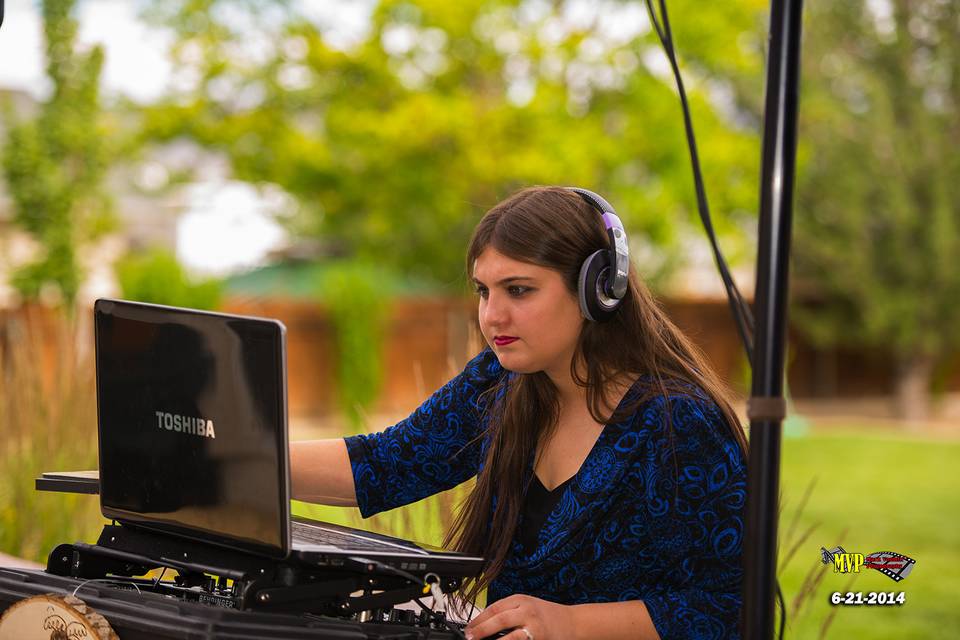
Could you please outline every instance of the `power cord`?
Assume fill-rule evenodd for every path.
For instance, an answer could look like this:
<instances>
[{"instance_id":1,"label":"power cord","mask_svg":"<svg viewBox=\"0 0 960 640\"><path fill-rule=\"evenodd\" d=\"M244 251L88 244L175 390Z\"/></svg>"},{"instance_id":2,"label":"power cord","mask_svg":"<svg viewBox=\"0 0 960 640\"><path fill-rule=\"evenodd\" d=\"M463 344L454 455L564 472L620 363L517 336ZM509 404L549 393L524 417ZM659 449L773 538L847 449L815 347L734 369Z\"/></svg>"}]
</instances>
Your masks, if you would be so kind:
<instances>
[{"instance_id":1,"label":"power cord","mask_svg":"<svg viewBox=\"0 0 960 640\"><path fill-rule=\"evenodd\" d=\"M754 318L750 308L743 298L732 277L718 244L711 220L707 197L702 175L689 106L674 48L665 0L658 0L663 22L662 27L650 0L644 0L652 24L669 61L675 78L683 112L685 129L695 185L699 216L708 236L721 277L725 287L730 307L751 366L753 359Z\"/></svg>"},{"instance_id":2,"label":"power cord","mask_svg":"<svg viewBox=\"0 0 960 640\"><path fill-rule=\"evenodd\" d=\"M708 203L699 160L691 116L687 98L675 52L667 9L665 0L658 0L662 21L662 25L657 16L651 0L645 0L645 5L652 25L669 61L677 86L683 112L685 129L697 196L698 212L711 244L716 262L727 293L728 301L751 367L753 362L753 340L755 328L754 319L750 307L743 298L731 276L726 262L719 247L711 221ZM782 640L783 636L787 613L779 580L777 580L777 596L781 611L779 637Z\"/></svg>"}]
</instances>

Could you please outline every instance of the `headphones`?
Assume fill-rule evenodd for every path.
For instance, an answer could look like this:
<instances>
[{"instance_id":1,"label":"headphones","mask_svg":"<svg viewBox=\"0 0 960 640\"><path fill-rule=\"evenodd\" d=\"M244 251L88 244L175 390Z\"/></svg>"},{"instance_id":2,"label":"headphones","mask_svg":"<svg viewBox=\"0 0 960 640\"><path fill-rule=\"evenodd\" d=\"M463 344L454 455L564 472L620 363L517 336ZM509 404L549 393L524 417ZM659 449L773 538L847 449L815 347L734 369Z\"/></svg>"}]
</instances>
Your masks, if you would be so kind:
<instances>
[{"instance_id":1,"label":"headphones","mask_svg":"<svg viewBox=\"0 0 960 640\"><path fill-rule=\"evenodd\" d=\"M629 252L627 238L622 222L610 204L603 198L594 192L576 187L565 187L579 195L594 209L600 213L605 225L610 244L608 248L595 251L584 260L579 273L577 290L579 303L583 317L594 322L609 321L627 293L629 262Z\"/></svg>"}]
</instances>

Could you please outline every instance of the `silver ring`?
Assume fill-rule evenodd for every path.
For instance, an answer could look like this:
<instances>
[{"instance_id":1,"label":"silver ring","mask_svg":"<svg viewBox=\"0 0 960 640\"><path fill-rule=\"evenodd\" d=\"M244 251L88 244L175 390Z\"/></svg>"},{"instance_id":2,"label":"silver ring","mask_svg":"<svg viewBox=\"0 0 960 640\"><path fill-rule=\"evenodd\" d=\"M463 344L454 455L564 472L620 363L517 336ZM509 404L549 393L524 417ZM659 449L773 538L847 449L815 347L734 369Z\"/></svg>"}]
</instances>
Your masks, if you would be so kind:
<instances>
[{"instance_id":1,"label":"silver ring","mask_svg":"<svg viewBox=\"0 0 960 640\"><path fill-rule=\"evenodd\" d=\"M521 627L520 630L524 632L526 634L527 640L534 640L534 636L533 635L529 630L524 627Z\"/></svg>"}]
</instances>

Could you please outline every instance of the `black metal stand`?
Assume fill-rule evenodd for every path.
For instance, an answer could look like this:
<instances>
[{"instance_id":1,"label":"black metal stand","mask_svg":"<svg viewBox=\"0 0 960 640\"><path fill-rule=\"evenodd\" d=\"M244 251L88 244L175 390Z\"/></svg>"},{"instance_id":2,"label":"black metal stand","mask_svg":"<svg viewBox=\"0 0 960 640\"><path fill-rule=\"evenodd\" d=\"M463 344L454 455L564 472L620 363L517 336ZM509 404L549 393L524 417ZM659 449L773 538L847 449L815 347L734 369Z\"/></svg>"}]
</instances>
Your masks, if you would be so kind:
<instances>
[{"instance_id":1,"label":"black metal stand","mask_svg":"<svg viewBox=\"0 0 960 640\"><path fill-rule=\"evenodd\" d=\"M296 563L269 560L248 554L158 533L107 524L95 545L81 543L61 544L52 551L48 559L47 571L51 574L91 580L108 579L153 591L160 591L186 601L202 602L232 609L314 614L341 617L368 612L382 611L424 595L422 584L415 585L403 577L385 574L372 565L358 563L321 569ZM172 569L178 573L174 584L132 578L160 568ZM460 578L446 577L438 585L445 594L460 587Z\"/></svg>"},{"instance_id":2,"label":"black metal stand","mask_svg":"<svg viewBox=\"0 0 960 640\"><path fill-rule=\"evenodd\" d=\"M746 533L743 549L745 572L743 610L743 639L749 640L772 639L774 624L774 596L776 588L777 533L779 478L782 421L785 415L783 390L789 263L795 169L796 135L800 70L802 0L772 0L766 84L757 270L754 310L756 321L751 398L749 402L750 440Z\"/></svg>"}]
</instances>

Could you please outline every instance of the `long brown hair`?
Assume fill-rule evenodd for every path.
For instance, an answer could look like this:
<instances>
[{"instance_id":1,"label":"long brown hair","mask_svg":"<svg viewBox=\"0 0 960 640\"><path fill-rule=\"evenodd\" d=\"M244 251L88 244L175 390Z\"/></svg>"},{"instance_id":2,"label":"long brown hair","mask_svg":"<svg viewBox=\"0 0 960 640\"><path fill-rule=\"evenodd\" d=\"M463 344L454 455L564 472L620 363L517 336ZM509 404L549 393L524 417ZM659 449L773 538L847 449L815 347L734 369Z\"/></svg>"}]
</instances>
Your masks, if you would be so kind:
<instances>
[{"instance_id":1,"label":"long brown hair","mask_svg":"<svg viewBox=\"0 0 960 640\"><path fill-rule=\"evenodd\" d=\"M718 405L734 438L746 453L746 436L729 400L729 391L709 366L701 351L672 323L630 266L628 292L611 320L603 323L584 322L571 364L572 378L585 389L592 418L602 424L623 419L652 397L691 393L684 383L698 386ZM483 575L466 590L465 597L471 600L502 571L517 528L526 487L528 462L543 438L549 437L558 422L559 410L556 387L544 372L507 376L484 396L500 400L487 402L489 447L475 486L454 521L444 544L488 559ZM558 187L530 187L516 193L486 212L474 231L466 256L468 276L472 276L475 260L489 245L506 257L559 271L572 295L577 294L577 279L582 262L594 251L609 246L601 216L572 191ZM610 384L627 376L632 380L645 373L654 383L633 402L611 416L606 391Z\"/></svg>"}]
</instances>

